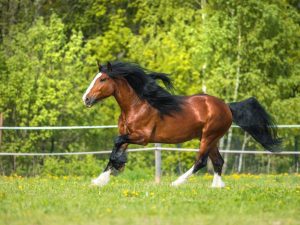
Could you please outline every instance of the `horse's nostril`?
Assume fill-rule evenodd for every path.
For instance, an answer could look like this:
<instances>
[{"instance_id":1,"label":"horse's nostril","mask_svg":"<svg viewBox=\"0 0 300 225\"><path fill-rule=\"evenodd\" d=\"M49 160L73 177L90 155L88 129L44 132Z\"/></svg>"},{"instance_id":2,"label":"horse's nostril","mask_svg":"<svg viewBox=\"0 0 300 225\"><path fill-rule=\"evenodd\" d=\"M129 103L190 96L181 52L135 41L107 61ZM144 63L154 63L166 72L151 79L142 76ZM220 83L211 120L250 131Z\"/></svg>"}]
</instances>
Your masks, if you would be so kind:
<instances>
[{"instance_id":1,"label":"horse's nostril","mask_svg":"<svg viewBox=\"0 0 300 225\"><path fill-rule=\"evenodd\" d=\"M90 102L90 98L86 97L85 102L87 104L91 103Z\"/></svg>"}]
</instances>

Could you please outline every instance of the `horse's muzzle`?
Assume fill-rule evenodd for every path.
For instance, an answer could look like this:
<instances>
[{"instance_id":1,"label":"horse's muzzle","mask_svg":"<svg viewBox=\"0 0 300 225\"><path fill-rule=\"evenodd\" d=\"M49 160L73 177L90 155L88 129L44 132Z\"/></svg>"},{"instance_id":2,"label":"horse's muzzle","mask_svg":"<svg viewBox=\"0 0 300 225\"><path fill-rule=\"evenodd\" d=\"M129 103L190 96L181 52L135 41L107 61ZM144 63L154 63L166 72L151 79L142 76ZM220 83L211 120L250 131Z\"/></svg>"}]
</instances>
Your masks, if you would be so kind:
<instances>
[{"instance_id":1,"label":"horse's muzzle","mask_svg":"<svg viewBox=\"0 0 300 225\"><path fill-rule=\"evenodd\" d=\"M84 99L84 104L88 107L92 107L94 103L95 104L96 103L96 99L95 98L91 98L87 97Z\"/></svg>"}]
</instances>

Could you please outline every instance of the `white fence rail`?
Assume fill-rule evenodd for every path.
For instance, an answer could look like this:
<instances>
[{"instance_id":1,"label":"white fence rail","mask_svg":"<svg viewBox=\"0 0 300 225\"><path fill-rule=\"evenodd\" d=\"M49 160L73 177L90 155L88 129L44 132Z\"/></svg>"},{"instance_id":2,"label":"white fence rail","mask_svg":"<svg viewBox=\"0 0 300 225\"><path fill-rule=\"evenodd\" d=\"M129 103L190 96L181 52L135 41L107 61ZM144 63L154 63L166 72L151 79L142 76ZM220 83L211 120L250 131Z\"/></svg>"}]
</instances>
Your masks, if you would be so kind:
<instances>
[{"instance_id":1,"label":"white fence rail","mask_svg":"<svg viewBox=\"0 0 300 225\"><path fill-rule=\"evenodd\" d=\"M43 126L39 127L35 126L31 127L24 126L24 127L3 126L1 127L0 125L0 130L63 130L82 129L103 129L112 128L116 128L119 126L115 125L101 125L97 126ZM278 128L300 128L300 125L296 125L277 125ZM236 128L240 128L239 126L233 125L230 127Z\"/></svg>"},{"instance_id":2,"label":"white fence rail","mask_svg":"<svg viewBox=\"0 0 300 225\"><path fill-rule=\"evenodd\" d=\"M110 154L112 150L100 150L100 151L78 152L64 152L42 153L37 153L29 152L31 153L25 152L27 153L19 152L0 152L0 156L55 156L76 155L93 155ZM238 154L248 154L269 155L300 155L300 152L296 151L284 151L272 152L266 151L244 150L220 150L221 153ZM170 151L189 152L197 152L200 150L198 149L180 148L158 147L150 147L148 148L140 148L128 149L127 152L133 152L154 151Z\"/></svg>"},{"instance_id":3,"label":"white fence rail","mask_svg":"<svg viewBox=\"0 0 300 225\"><path fill-rule=\"evenodd\" d=\"M34 127L36 126L30 127L9 127L0 127L0 130L66 130L83 129L103 129L112 128L116 128L119 126L115 125L100 125L98 126L50 126Z\"/></svg>"}]
</instances>

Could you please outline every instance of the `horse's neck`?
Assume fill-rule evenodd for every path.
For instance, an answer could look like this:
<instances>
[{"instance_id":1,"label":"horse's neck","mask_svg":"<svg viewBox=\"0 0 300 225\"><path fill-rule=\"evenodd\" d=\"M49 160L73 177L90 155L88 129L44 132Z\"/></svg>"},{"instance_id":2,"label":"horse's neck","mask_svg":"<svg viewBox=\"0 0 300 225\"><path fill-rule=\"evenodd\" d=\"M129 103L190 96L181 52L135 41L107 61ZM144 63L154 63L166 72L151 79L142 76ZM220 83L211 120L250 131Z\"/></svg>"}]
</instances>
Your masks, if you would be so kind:
<instances>
[{"instance_id":1,"label":"horse's neck","mask_svg":"<svg viewBox=\"0 0 300 225\"><path fill-rule=\"evenodd\" d=\"M122 80L116 80L116 84L117 84L116 90L114 94L114 96L120 107L123 114L124 113L126 115L137 110L139 106L140 108L144 102L140 100L140 99L135 92L126 81Z\"/></svg>"}]
</instances>

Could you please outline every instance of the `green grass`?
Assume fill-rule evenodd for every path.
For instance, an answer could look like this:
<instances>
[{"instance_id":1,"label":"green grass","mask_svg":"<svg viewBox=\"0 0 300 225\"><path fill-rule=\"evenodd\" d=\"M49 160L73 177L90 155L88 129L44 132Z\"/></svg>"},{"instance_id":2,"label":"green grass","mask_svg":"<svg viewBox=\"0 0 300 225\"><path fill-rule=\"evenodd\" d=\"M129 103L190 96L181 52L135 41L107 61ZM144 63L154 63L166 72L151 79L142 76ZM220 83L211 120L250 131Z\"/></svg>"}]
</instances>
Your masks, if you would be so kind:
<instances>
[{"instance_id":1,"label":"green grass","mask_svg":"<svg viewBox=\"0 0 300 225\"><path fill-rule=\"evenodd\" d=\"M224 177L227 187L223 189L214 189L210 188L212 177L208 175L192 177L189 182L178 188L170 187L170 181L176 177L164 177L161 185L154 184L152 177L128 171L119 176L112 178L111 183L103 188L90 187L90 179L79 177L42 177L38 178L0 177L0 224L45 224L49 225L72 224L160 224L223 224L250 224L254 225L267 224L275 225L290 224L300 224L300 175L233 175Z\"/></svg>"}]
</instances>

